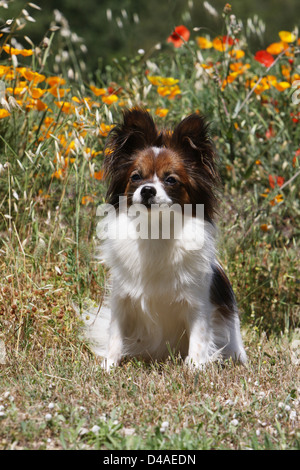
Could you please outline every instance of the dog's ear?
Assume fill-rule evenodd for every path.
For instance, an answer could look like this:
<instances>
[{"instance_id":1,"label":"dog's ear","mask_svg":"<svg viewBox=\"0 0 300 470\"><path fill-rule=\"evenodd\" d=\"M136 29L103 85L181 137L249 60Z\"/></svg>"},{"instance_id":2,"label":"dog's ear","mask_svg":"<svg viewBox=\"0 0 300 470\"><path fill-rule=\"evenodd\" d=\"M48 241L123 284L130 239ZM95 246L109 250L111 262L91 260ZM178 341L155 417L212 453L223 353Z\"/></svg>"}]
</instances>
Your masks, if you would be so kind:
<instances>
[{"instance_id":1,"label":"dog's ear","mask_svg":"<svg viewBox=\"0 0 300 470\"><path fill-rule=\"evenodd\" d=\"M207 220L212 220L217 206L216 190L219 184L219 176L216 165L216 154L213 143L208 132L208 125L203 117L195 113L181 121L175 128L170 141L169 146L175 150L180 152L181 157L184 161L189 177L190 184L189 188L191 201L196 204L200 203L204 204L205 216Z\"/></svg>"},{"instance_id":2,"label":"dog's ear","mask_svg":"<svg viewBox=\"0 0 300 470\"><path fill-rule=\"evenodd\" d=\"M208 125L205 120L203 116L194 113L184 119L175 127L172 138L172 144L179 148L199 150L211 145L211 141L209 137L208 129Z\"/></svg>"},{"instance_id":3,"label":"dog's ear","mask_svg":"<svg viewBox=\"0 0 300 470\"><path fill-rule=\"evenodd\" d=\"M113 204L117 204L118 197L123 194L127 183L128 173L134 162L136 151L143 149L149 146L155 145L159 134L152 118L148 112L140 108L135 108L124 111L122 123L114 127L109 134L104 151L105 156L103 165L104 173L104 179L109 182L107 193L107 201Z\"/></svg>"},{"instance_id":4,"label":"dog's ear","mask_svg":"<svg viewBox=\"0 0 300 470\"><path fill-rule=\"evenodd\" d=\"M215 167L216 154L208 130L208 125L204 117L195 113L194 113L181 121L175 128L171 140L171 147L181 150L183 158L190 160L194 167L195 165L202 168L211 178L217 178L217 173Z\"/></svg>"},{"instance_id":5,"label":"dog's ear","mask_svg":"<svg viewBox=\"0 0 300 470\"><path fill-rule=\"evenodd\" d=\"M140 108L132 108L132 109L124 111L123 116L123 123L122 123L114 128L108 138L107 146L111 147L121 154L129 155L136 151L144 148L148 146L154 145L155 141L157 140L158 134L154 121L148 112Z\"/></svg>"}]
</instances>

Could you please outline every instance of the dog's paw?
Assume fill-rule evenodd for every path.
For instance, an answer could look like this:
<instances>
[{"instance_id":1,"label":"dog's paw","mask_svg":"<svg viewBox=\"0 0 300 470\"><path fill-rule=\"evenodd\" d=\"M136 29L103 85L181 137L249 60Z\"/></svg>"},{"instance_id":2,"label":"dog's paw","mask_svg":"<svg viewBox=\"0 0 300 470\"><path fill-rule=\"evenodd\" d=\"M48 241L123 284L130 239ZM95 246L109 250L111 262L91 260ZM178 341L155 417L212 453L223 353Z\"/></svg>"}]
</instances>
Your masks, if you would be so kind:
<instances>
[{"instance_id":1,"label":"dog's paw","mask_svg":"<svg viewBox=\"0 0 300 470\"><path fill-rule=\"evenodd\" d=\"M118 365L115 361L109 358L105 358L101 363L101 367L107 372L110 372L114 367Z\"/></svg>"},{"instance_id":2,"label":"dog's paw","mask_svg":"<svg viewBox=\"0 0 300 470\"><path fill-rule=\"evenodd\" d=\"M204 359L200 361L198 359L197 361L193 358L191 356L187 356L184 361L186 366L190 368L192 370L204 370L208 364L209 362L209 360L208 359Z\"/></svg>"}]
</instances>

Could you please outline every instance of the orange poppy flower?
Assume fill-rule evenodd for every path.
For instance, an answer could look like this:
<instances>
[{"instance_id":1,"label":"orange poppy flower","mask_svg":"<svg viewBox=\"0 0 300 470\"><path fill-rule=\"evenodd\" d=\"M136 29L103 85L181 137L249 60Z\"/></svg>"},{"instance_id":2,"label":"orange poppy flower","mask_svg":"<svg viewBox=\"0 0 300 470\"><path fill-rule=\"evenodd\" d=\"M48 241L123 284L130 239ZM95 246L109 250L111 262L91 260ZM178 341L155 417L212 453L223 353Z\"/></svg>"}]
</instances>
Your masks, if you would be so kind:
<instances>
[{"instance_id":1,"label":"orange poppy flower","mask_svg":"<svg viewBox=\"0 0 300 470\"><path fill-rule=\"evenodd\" d=\"M97 180L101 180L103 179L103 175L104 171L103 170L99 170L99 171L94 172L93 177Z\"/></svg>"},{"instance_id":2,"label":"orange poppy flower","mask_svg":"<svg viewBox=\"0 0 300 470\"><path fill-rule=\"evenodd\" d=\"M94 202L94 198L91 196L83 196L81 202L84 205L86 205L91 202L92 203Z\"/></svg>"},{"instance_id":3,"label":"orange poppy flower","mask_svg":"<svg viewBox=\"0 0 300 470\"><path fill-rule=\"evenodd\" d=\"M62 78L57 76L53 76L46 79L46 81L50 86L51 87L60 85L64 85L66 82L66 80Z\"/></svg>"},{"instance_id":4,"label":"orange poppy flower","mask_svg":"<svg viewBox=\"0 0 300 470\"><path fill-rule=\"evenodd\" d=\"M169 110L166 108L157 108L155 112L156 115L163 118L164 117L168 114Z\"/></svg>"},{"instance_id":5,"label":"orange poppy flower","mask_svg":"<svg viewBox=\"0 0 300 470\"><path fill-rule=\"evenodd\" d=\"M276 42L269 45L266 50L269 54L276 55L280 54L283 51L288 48L288 44L285 43L281 41L280 42Z\"/></svg>"},{"instance_id":6,"label":"orange poppy flower","mask_svg":"<svg viewBox=\"0 0 300 470\"><path fill-rule=\"evenodd\" d=\"M181 25L176 27L175 28L172 34L167 38L167 42L169 42L173 43L174 47L177 48L181 47L184 43L188 41L190 36L190 32L185 26Z\"/></svg>"},{"instance_id":7,"label":"orange poppy flower","mask_svg":"<svg viewBox=\"0 0 300 470\"><path fill-rule=\"evenodd\" d=\"M48 89L48 92L52 94L55 98L60 99L64 97L70 90L70 88L68 89L57 88L59 87L55 85Z\"/></svg>"},{"instance_id":8,"label":"orange poppy flower","mask_svg":"<svg viewBox=\"0 0 300 470\"><path fill-rule=\"evenodd\" d=\"M25 79L35 84L42 82L46 79L45 75L40 74L36 72L34 72L25 67L20 67L16 69Z\"/></svg>"},{"instance_id":9,"label":"orange poppy flower","mask_svg":"<svg viewBox=\"0 0 300 470\"><path fill-rule=\"evenodd\" d=\"M277 90L281 92L282 91L286 90L286 89L291 87L290 83L285 81L281 81L281 82L274 84L274 86Z\"/></svg>"}]
</instances>

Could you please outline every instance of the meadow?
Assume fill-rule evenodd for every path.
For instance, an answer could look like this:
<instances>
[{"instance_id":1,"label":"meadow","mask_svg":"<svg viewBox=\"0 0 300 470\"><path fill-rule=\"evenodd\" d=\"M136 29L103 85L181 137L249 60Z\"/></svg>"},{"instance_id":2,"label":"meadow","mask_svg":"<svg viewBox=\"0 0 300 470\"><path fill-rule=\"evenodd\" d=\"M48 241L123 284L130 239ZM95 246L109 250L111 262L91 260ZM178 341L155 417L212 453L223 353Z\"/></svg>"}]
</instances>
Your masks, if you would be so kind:
<instances>
[{"instance_id":1,"label":"meadow","mask_svg":"<svg viewBox=\"0 0 300 470\"><path fill-rule=\"evenodd\" d=\"M279 31L273 42L253 54L248 46L249 29L234 14L228 3L223 9L223 29L218 36L211 36L204 27L197 25L191 30L182 25L170 32L164 44L154 44L150 51L139 50L135 56L120 58L91 75L84 70L85 47L61 13L56 16L40 44L36 45L22 33L24 26L33 21L39 6L29 2L16 18L7 20L0 30L0 449L258 449L299 449L299 354L300 350L299 281L300 41L297 31ZM82 307L87 301L96 305L101 301L107 272L95 261L97 207L105 197L102 167L106 137L125 109L138 105L148 109L161 127L171 128L189 113L197 112L207 117L218 154L221 177L218 244L219 256L231 279L240 308L244 341L249 359L247 366L213 364L204 371L190 372L172 354L166 363L147 365L136 360L128 361L110 373L105 372L81 335L81 323L73 308L73 302ZM252 23L251 34L260 34L259 24ZM5 10L5 2L0 2L0 8Z\"/></svg>"}]
</instances>

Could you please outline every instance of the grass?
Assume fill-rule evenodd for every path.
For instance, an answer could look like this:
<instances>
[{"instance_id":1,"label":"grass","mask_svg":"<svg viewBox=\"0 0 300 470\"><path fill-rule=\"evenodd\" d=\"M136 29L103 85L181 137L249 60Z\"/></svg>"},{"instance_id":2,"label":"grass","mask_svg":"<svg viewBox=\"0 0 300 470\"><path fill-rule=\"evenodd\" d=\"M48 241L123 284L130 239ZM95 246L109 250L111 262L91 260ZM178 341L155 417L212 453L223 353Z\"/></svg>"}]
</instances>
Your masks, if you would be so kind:
<instances>
[{"instance_id":1,"label":"grass","mask_svg":"<svg viewBox=\"0 0 300 470\"><path fill-rule=\"evenodd\" d=\"M299 449L299 435L297 423L299 411L299 369L297 353L300 338L296 331L283 334L263 334L253 318L243 322L243 334L249 361L247 367L235 366L229 362L222 366L214 364L204 371L193 373L185 368L176 358L171 358L164 364L149 365L133 360L107 374L101 369L100 364L80 337L80 323L71 305L71 299L78 295L78 278L72 275L72 264L67 256L62 255L53 262L42 261L39 267L33 268L18 257L19 264L8 267L2 260L1 306L1 320L6 348L6 361L0 368L0 405L1 409L0 448L5 449L145 449L150 450L169 449ZM257 290L243 300L243 283L251 282L245 278L235 279L232 260L229 266L242 306L254 298L254 308L258 298ZM96 264L90 272L90 297L96 299L104 276ZM255 272L250 265L250 277L261 275L262 263ZM269 292L260 304L269 304L272 288L268 285ZM240 253L236 260L236 269L241 261ZM275 284L273 292L278 290ZM163 422L169 423L165 428Z\"/></svg>"},{"instance_id":2,"label":"grass","mask_svg":"<svg viewBox=\"0 0 300 470\"><path fill-rule=\"evenodd\" d=\"M244 368L234 366L229 363L221 367L215 364L203 372L194 374L175 361L148 366L135 361L130 362L108 374L103 371L97 361L82 344L70 339L70 335L55 331L51 326L52 315L47 314L44 319L36 346L18 354L8 351L7 366L1 370L1 407L3 415L1 419L0 444L2 449L148 449L152 450L189 449L299 449L299 438L296 415L299 408L299 369L291 362L290 345L288 338L267 339L259 336L255 332L247 333L245 338L250 364ZM49 340L43 345L39 343L47 336ZM168 423L166 427L162 426L163 421Z\"/></svg>"},{"instance_id":3,"label":"grass","mask_svg":"<svg viewBox=\"0 0 300 470\"><path fill-rule=\"evenodd\" d=\"M283 36L287 42L273 45L273 62L267 67L253 57L247 45L247 35L224 9L224 34L234 40L230 47L206 37L214 46L203 50L195 34L178 50L168 43L129 60L121 60L91 76L81 74L79 63L70 71L76 57L76 44L72 44L70 65L63 50L52 51L54 28L46 33L42 47L21 54L8 48L26 15L8 23L0 41L0 233L0 449L7 449L261 449L299 449L299 253L299 200L298 195L300 123L298 109L292 103L292 84L299 79L299 38L287 32ZM108 374L101 369L100 364L80 335L80 322L72 306L74 301L80 304L88 298L97 303L101 298L106 272L93 258L95 246L96 207L104 199L105 187L102 177L103 148L110 127L119 120L123 108L136 104L149 108L160 126L171 127L189 112L202 112L210 118L213 138L220 157L219 165L223 183L218 221L220 232L218 244L220 257L233 283L242 316L243 335L249 360L247 367L213 364L204 371L191 373L173 356L164 364L147 365L136 360L125 363ZM65 59L56 65L55 73L46 64L50 53ZM231 53L238 46L245 56L235 60Z\"/></svg>"}]
</instances>

